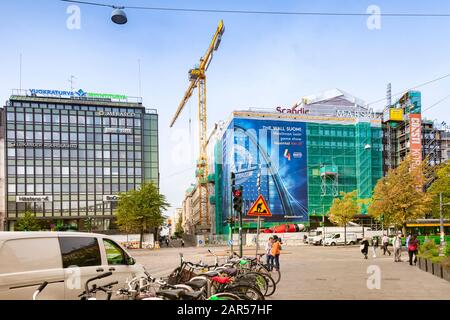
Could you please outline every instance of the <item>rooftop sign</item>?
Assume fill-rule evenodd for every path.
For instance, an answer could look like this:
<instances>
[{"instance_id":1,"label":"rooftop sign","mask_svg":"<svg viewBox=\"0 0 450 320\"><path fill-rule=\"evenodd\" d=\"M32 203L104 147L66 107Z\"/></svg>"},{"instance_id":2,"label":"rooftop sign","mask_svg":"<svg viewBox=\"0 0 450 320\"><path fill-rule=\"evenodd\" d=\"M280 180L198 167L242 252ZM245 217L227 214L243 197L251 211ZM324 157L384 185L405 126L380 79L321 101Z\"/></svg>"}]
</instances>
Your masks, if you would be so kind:
<instances>
[{"instance_id":1,"label":"rooftop sign","mask_svg":"<svg viewBox=\"0 0 450 320\"><path fill-rule=\"evenodd\" d=\"M128 96L119 94L113 94L99 93L87 92L81 89L77 91L56 90L38 89L29 89L31 95L51 96L66 97L77 97L98 98L109 99L124 100L128 99Z\"/></svg>"}]
</instances>

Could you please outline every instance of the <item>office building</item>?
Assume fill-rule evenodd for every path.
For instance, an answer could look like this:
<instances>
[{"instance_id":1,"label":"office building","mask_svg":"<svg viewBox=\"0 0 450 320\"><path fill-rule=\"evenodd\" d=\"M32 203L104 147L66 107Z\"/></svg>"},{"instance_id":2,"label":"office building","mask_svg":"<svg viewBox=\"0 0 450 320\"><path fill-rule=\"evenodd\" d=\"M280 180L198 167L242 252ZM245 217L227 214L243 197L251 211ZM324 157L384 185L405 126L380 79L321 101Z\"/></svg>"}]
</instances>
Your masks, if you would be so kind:
<instances>
[{"instance_id":1,"label":"office building","mask_svg":"<svg viewBox=\"0 0 450 320\"><path fill-rule=\"evenodd\" d=\"M158 115L156 110L144 108L141 99L135 99L122 95L88 93L81 90L76 92L52 90L34 90L14 92L2 110L2 126L0 135L4 137L4 154L3 158L5 174L4 210L5 230L14 230L16 224L26 211L32 211L40 221L44 229L61 230L69 229L78 230L86 230L86 223L92 224L95 230L106 230L114 228L114 210L116 206L119 192L137 188L145 181L152 181L159 186L158 131Z\"/></svg>"}]
</instances>

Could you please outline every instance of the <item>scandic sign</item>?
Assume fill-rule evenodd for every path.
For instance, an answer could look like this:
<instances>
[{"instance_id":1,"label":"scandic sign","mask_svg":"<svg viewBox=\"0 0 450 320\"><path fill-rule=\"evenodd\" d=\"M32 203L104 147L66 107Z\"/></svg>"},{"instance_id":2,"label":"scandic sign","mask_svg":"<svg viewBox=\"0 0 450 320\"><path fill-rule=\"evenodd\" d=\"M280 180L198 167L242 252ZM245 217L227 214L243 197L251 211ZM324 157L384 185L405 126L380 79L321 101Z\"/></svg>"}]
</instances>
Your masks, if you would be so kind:
<instances>
[{"instance_id":1,"label":"scandic sign","mask_svg":"<svg viewBox=\"0 0 450 320\"><path fill-rule=\"evenodd\" d=\"M410 114L410 153L412 164L412 169L416 168L420 166L422 161L422 143L421 118L421 114Z\"/></svg>"}]
</instances>

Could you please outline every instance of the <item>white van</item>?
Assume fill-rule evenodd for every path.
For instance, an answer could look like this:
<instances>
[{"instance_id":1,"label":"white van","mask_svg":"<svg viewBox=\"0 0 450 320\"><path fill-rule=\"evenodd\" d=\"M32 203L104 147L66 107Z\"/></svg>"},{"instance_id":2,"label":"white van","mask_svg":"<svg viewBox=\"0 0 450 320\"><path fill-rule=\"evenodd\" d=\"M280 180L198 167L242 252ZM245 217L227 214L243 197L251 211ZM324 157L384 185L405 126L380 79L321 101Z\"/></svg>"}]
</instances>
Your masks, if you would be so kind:
<instances>
[{"instance_id":1,"label":"white van","mask_svg":"<svg viewBox=\"0 0 450 320\"><path fill-rule=\"evenodd\" d=\"M40 300L54 299L59 300L66 300L79 299L78 295L84 291L84 284L88 279L111 271L113 275L94 282L99 285L104 285L116 281L120 283L113 287L113 291L124 286L126 280L134 276L142 276L145 268L136 262L121 246L107 236L91 233L63 232L0 232L0 300L27 300L32 299L33 292L45 281L49 283L39 296ZM99 292L98 299L106 298Z\"/></svg>"},{"instance_id":2,"label":"white van","mask_svg":"<svg viewBox=\"0 0 450 320\"><path fill-rule=\"evenodd\" d=\"M333 233L335 234L331 234L325 238L324 243L326 246L330 245L328 246L344 245L346 239L347 244L353 245L357 243L357 235L354 233L347 233L345 238L343 233Z\"/></svg>"}]
</instances>

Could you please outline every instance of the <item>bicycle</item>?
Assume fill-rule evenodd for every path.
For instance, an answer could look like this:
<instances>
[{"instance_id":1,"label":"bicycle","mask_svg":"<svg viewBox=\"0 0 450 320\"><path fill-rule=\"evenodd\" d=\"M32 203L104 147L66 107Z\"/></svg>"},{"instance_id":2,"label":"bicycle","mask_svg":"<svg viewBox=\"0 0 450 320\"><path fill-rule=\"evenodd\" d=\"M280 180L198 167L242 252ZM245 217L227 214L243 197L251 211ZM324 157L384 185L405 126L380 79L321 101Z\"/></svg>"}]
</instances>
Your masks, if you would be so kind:
<instances>
[{"instance_id":1,"label":"bicycle","mask_svg":"<svg viewBox=\"0 0 450 320\"><path fill-rule=\"evenodd\" d=\"M271 264L265 264L261 262L261 258L265 255L263 254L258 254L256 258L250 257L241 257L235 252L234 251L231 257L235 256L241 259L247 260L250 265L249 264L249 268L256 271L261 273L265 273L271 276L275 282L275 285L279 283L281 279L281 274L280 270L275 269Z\"/></svg>"},{"instance_id":2,"label":"bicycle","mask_svg":"<svg viewBox=\"0 0 450 320\"><path fill-rule=\"evenodd\" d=\"M155 279L149 273L145 272L146 277L135 278L127 282L128 289L120 289L117 294L126 296L131 300L241 300L238 296L228 293L217 294L206 298L204 289L205 287L206 281L199 282L198 280L192 280L185 284L171 285L161 279L159 280ZM149 293L155 284L159 286L159 290L153 293Z\"/></svg>"},{"instance_id":3,"label":"bicycle","mask_svg":"<svg viewBox=\"0 0 450 320\"><path fill-rule=\"evenodd\" d=\"M224 269L217 264L217 255L215 265L195 264L190 262L186 262L182 254L180 254L180 267L176 268L167 279L168 284L173 285L185 283L190 280L195 280L199 279L207 281L206 294L209 297L214 294L227 292L236 294L238 296L243 299L252 300L264 300L264 295L261 291L267 292L267 283L265 283L266 287L262 288L253 282L254 278L245 277L238 275L239 269L234 269L231 273L231 270ZM222 276L223 272L227 274L227 276ZM196 273L196 271L201 271L200 273ZM264 277L262 282L266 281ZM226 281L222 283L221 281Z\"/></svg>"},{"instance_id":4,"label":"bicycle","mask_svg":"<svg viewBox=\"0 0 450 320\"><path fill-rule=\"evenodd\" d=\"M84 292L79 295L80 300L97 300L96 295L96 293L100 291L106 293L107 297L106 301L107 300L111 300L112 294L112 290L113 286L119 283L118 281L115 281L108 284L101 286L97 286L95 283L90 290L89 285L92 281L103 279L112 275L112 272L108 272L98 276L88 279L85 284L85 288Z\"/></svg>"}]
</instances>

